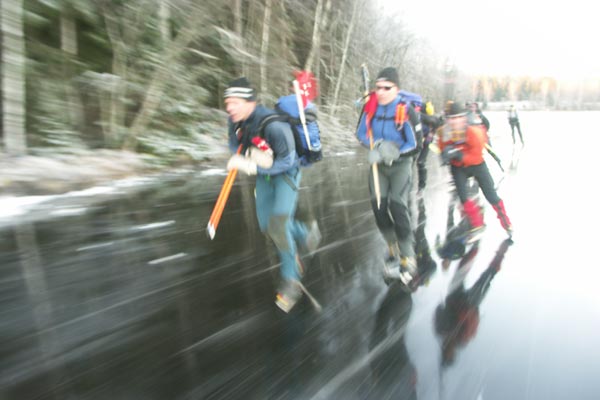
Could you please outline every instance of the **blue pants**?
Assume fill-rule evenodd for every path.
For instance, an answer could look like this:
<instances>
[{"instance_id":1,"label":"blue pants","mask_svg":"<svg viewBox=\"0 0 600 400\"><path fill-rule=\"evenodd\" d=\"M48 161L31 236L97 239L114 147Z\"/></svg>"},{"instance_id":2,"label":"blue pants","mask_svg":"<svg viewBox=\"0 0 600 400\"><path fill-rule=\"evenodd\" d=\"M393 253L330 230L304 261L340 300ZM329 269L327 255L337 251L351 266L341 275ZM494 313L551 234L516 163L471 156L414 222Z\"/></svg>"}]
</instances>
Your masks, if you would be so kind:
<instances>
[{"instance_id":1,"label":"blue pants","mask_svg":"<svg viewBox=\"0 0 600 400\"><path fill-rule=\"evenodd\" d=\"M307 228L305 224L294 219L298 197L298 190L301 179L301 173L299 168L294 168L284 173L273 176L258 175L256 182L256 211L260 230L272 239L278 251L281 263L281 275L283 279L301 279L296 259L296 242L302 243L306 240Z\"/></svg>"}]
</instances>

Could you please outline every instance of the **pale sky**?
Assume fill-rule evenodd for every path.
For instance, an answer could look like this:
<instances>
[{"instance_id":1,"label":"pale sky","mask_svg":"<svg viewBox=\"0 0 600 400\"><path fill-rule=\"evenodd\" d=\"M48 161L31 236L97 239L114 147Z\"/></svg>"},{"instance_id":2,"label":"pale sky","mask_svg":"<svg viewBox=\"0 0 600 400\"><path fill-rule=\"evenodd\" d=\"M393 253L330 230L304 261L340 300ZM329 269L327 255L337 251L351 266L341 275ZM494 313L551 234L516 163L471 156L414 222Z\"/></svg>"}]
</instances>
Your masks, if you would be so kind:
<instances>
[{"instance_id":1,"label":"pale sky","mask_svg":"<svg viewBox=\"0 0 600 400\"><path fill-rule=\"evenodd\" d=\"M393 10L398 11L413 32L428 39L439 52L449 55L460 69L466 72L489 74L508 74L537 76L548 75L561 79L570 78L600 77L600 51L597 42L600 38L600 25L594 3L586 0L569 0L552 4L548 1L534 0L445 0L415 1L379 0Z\"/></svg>"}]
</instances>

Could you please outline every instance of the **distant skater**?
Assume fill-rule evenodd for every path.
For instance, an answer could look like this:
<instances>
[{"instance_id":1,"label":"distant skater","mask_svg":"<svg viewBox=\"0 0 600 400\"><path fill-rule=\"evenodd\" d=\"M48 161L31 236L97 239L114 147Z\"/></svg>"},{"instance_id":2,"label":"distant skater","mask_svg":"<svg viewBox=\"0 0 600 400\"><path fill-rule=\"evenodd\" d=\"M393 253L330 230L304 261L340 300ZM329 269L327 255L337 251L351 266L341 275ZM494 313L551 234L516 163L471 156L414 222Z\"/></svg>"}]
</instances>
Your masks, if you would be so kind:
<instances>
[{"instance_id":1,"label":"distant skater","mask_svg":"<svg viewBox=\"0 0 600 400\"><path fill-rule=\"evenodd\" d=\"M508 110L508 120L511 128L511 132L513 143L514 144L516 144L515 135L515 127L517 128L520 139L522 145L524 145L524 142L520 126L519 117L516 109L514 105L511 105Z\"/></svg>"}]
</instances>

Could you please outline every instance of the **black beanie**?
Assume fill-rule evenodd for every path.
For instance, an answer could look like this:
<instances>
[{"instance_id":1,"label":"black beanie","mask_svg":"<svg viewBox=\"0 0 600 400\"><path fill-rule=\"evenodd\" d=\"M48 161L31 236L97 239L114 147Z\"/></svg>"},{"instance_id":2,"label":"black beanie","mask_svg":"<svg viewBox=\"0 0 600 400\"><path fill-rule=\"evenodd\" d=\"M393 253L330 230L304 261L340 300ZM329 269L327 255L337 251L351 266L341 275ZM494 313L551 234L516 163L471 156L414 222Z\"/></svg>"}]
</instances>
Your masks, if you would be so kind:
<instances>
[{"instance_id":1,"label":"black beanie","mask_svg":"<svg viewBox=\"0 0 600 400\"><path fill-rule=\"evenodd\" d=\"M447 110L447 116L450 117L455 117L462 116L467 114L467 111L465 107L459 102L454 102L452 103L451 103Z\"/></svg>"},{"instance_id":2,"label":"black beanie","mask_svg":"<svg viewBox=\"0 0 600 400\"><path fill-rule=\"evenodd\" d=\"M376 79L376 82L383 81L388 81L393 83L397 86L399 87L399 79L398 74L396 68L392 67L387 67L382 70L379 73Z\"/></svg>"},{"instance_id":3,"label":"black beanie","mask_svg":"<svg viewBox=\"0 0 600 400\"><path fill-rule=\"evenodd\" d=\"M225 90L224 94L224 98L233 97L241 98L250 101L256 101L256 94L249 81L246 77L242 77L231 81Z\"/></svg>"}]
</instances>

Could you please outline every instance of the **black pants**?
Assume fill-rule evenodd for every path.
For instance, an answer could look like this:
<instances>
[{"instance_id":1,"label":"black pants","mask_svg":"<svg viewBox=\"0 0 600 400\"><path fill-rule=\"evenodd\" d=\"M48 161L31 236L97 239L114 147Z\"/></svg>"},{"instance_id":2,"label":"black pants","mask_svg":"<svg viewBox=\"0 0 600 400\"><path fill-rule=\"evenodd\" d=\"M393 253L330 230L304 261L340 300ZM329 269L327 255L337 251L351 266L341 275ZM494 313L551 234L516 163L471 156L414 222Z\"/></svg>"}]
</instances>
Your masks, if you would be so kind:
<instances>
[{"instance_id":1,"label":"black pants","mask_svg":"<svg viewBox=\"0 0 600 400\"><path fill-rule=\"evenodd\" d=\"M515 138L515 127L516 127L522 144L524 143L522 134L519 121L518 119L511 119L509 121L511 128L511 132L513 143L516 143Z\"/></svg>"},{"instance_id":2,"label":"black pants","mask_svg":"<svg viewBox=\"0 0 600 400\"><path fill-rule=\"evenodd\" d=\"M451 166L451 171L456 188L456 191L461 203L465 203L468 199L467 182L468 178L474 177L482 191L486 199L490 204L495 205L500 201L500 199L494 187L494 182L485 162L473 166L461 167Z\"/></svg>"},{"instance_id":3,"label":"black pants","mask_svg":"<svg viewBox=\"0 0 600 400\"><path fill-rule=\"evenodd\" d=\"M421 190L425 188L427 179L427 170L426 166L427 158L429 151L429 145L425 143L417 159L418 183L418 189Z\"/></svg>"}]
</instances>

